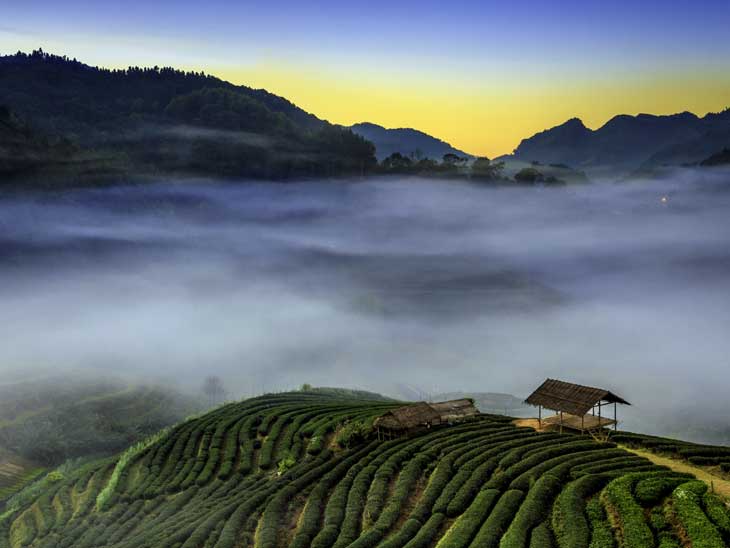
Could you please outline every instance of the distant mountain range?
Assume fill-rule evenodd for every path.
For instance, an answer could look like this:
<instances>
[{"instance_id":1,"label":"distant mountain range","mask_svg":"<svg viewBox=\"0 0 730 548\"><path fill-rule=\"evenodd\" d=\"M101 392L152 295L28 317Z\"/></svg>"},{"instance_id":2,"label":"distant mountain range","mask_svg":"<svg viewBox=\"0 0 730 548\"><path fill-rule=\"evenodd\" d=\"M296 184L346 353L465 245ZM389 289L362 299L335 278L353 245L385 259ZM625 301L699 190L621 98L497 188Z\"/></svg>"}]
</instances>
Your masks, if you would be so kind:
<instances>
[{"instance_id":1,"label":"distant mountain range","mask_svg":"<svg viewBox=\"0 0 730 548\"><path fill-rule=\"evenodd\" d=\"M447 154L452 154L462 157L471 158L471 155L455 148L448 143L425 133L411 128L388 129L373 123L364 122L350 126L351 130L374 144L376 149L376 157L380 161L396 152L416 160L426 158L439 161Z\"/></svg>"},{"instance_id":2,"label":"distant mountain range","mask_svg":"<svg viewBox=\"0 0 730 548\"><path fill-rule=\"evenodd\" d=\"M580 119L574 118L558 126L548 129L522 141L512 154L503 158L531 162L535 161L547 164L566 164L578 169L590 171L629 172L639 169L650 169L654 167L697 164L726 147L730 146L730 109L717 113L711 113L701 118L689 112L665 116L642 114L635 116L622 115L614 117L599 129L593 130L586 127Z\"/></svg>"},{"instance_id":3,"label":"distant mountain range","mask_svg":"<svg viewBox=\"0 0 730 548\"><path fill-rule=\"evenodd\" d=\"M360 123L348 128L330 123L265 90L235 85L205 74L158 67L108 70L40 51L0 57L0 182L19 179L52 182L58 179L79 181L186 175L281 180L390 173L415 173L450 178L471 173L472 156L437 138L411 128L388 129L372 123ZM721 161L707 159L730 147L730 110L701 117L687 112L669 116L617 116L596 131L588 128L577 118L523 140L512 155L501 157L504 176L515 176L522 170L539 171L541 177L568 182L585 182L586 174L648 172L657 167L684 165L722 165ZM384 165L376 164L396 152L404 156ZM505 177L490 177L491 182L505 182Z\"/></svg>"}]
</instances>

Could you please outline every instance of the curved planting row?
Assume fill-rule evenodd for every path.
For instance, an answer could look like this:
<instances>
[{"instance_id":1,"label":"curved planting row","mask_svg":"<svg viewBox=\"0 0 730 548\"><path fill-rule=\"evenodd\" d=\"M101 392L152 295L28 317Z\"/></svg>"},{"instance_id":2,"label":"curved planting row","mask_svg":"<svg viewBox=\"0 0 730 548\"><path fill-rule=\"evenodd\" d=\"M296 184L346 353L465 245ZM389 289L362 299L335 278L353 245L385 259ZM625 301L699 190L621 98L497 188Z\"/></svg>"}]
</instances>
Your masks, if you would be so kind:
<instances>
[{"instance_id":1,"label":"curved planting row","mask_svg":"<svg viewBox=\"0 0 730 548\"><path fill-rule=\"evenodd\" d=\"M730 473L730 447L722 447L697 444L674 439L623 432L613 434L612 439L617 442L635 448L645 449L655 453L681 459L698 466L717 466L723 473Z\"/></svg>"},{"instance_id":2,"label":"curved planting row","mask_svg":"<svg viewBox=\"0 0 730 548\"><path fill-rule=\"evenodd\" d=\"M273 548L284 545L299 548L491 548L720 547L730 542L730 515L723 501L689 476L673 473L616 446L573 435L544 434L513 426L507 417L482 415L469 422L419 431L405 437L382 442L366 429L373 419L399 403L375 402L309 393L269 395L225 406L176 426L116 459L92 464L63 475L49 475L38 487L13 500L0 518L0 548L40 547L189 548ZM676 452L693 450L692 457L714 458L705 447L682 444ZM341 441L352 423L357 423L358 440ZM623 432L612 439L626 443L637 440ZM667 445L666 439L649 439L655 448Z\"/></svg>"}]
</instances>

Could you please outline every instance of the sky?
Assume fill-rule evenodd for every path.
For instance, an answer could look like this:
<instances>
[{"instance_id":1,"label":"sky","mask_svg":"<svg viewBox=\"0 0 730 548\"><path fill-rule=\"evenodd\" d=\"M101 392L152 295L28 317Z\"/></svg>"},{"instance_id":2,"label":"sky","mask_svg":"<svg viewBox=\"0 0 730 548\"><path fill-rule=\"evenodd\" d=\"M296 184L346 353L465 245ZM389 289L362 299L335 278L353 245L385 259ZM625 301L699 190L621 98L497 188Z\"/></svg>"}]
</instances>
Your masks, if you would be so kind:
<instances>
[{"instance_id":1,"label":"sky","mask_svg":"<svg viewBox=\"0 0 730 548\"><path fill-rule=\"evenodd\" d=\"M84 0L36 0L4 1L0 26L0 53L39 48L105 67L165 66L204 71L235 83L265 88L332 122L347 125L367 120L388 127L414 127L436 136L469 153L493 156L511 152L523 138L576 116L595 129L617 114L668 114L688 110L701 115L730 107L730 0L632 0L493 1L489 0L418 1L371 0L366 2L279 0L255 1L130 0L116 3Z\"/></svg>"}]
</instances>

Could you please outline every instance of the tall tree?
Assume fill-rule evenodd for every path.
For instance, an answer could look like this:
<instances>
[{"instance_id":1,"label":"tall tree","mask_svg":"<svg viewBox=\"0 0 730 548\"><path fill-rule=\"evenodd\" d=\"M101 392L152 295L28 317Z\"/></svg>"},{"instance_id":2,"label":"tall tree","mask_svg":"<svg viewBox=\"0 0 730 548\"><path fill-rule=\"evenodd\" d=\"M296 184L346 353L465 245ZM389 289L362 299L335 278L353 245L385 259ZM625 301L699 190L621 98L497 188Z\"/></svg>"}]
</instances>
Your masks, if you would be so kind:
<instances>
[{"instance_id":1,"label":"tall tree","mask_svg":"<svg viewBox=\"0 0 730 548\"><path fill-rule=\"evenodd\" d=\"M225 391L222 380L217 376L214 375L206 377L203 386L203 392L208 398L209 407L212 407L222 402L225 396Z\"/></svg>"}]
</instances>

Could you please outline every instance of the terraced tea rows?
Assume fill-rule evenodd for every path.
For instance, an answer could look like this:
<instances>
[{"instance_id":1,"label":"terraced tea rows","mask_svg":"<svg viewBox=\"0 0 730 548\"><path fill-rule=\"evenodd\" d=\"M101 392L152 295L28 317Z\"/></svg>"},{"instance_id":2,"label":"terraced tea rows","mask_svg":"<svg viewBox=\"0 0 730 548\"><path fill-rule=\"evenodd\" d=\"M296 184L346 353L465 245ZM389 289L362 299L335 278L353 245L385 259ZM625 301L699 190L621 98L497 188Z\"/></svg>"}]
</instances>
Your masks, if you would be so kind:
<instances>
[{"instance_id":1,"label":"terraced tea rows","mask_svg":"<svg viewBox=\"0 0 730 548\"><path fill-rule=\"evenodd\" d=\"M730 473L730 447L720 447L708 445L703 445L660 437L621 432L613 436L614 441L633 447L645 449L658 454L685 460L691 464L699 466L718 466L722 472Z\"/></svg>"},{"instance_id":2,"label":"terraced tea rows","mask_svg":"<svg viewBox=\"0 0 730 548\"><path fill-rule=\"evenodd\" d=\"M21 489L35 478L44 472L44 468L26 465L23 461L15 459L4 459L0 457L0 508L3 501L8 498Z\"/></svg>"},{"instance_id":3,"label":"terraced tea rows","mask_svg":"<svg viewBox=\"0 0 730 548\"><path fill-rule=\"evenodd\" d=\"M541 433L513 426L508 418L485 414L470 422L428 430L406 438L380 442L363 434L368 423L396 403L359 401L304 393L265 396L226 406L178 426L112 460L90 465L53 483L38 496L13 507L0 520L0 547L224 548L293 546L300 548L365 548L379 546L390 548L551 548L686 546L715 548L730 541L730 516L724 504L699 483L606 443L600 444L584 437Z\"/></svg>"}]
</instances>

